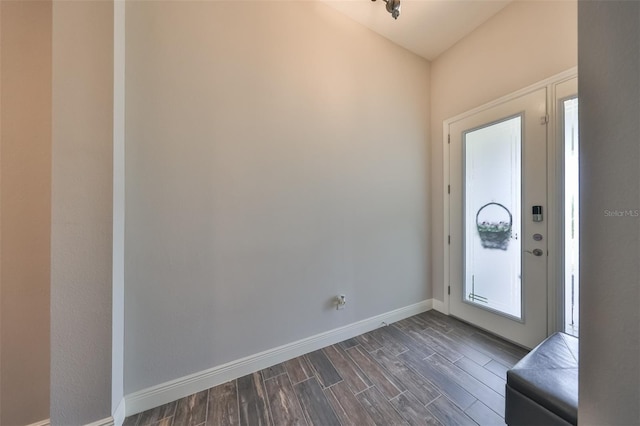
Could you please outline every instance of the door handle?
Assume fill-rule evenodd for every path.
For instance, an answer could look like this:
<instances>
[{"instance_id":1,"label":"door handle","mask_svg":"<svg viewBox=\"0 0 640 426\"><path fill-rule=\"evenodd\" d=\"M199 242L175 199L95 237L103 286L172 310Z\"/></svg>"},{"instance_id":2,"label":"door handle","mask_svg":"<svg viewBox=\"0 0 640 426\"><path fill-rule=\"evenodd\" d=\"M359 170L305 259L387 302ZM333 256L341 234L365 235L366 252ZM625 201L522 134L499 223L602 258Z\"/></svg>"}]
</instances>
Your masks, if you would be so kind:
<instances>
[{"instance_id":1,"label":"door handle","mask_svg":"<svg viewBox=\"0 0 640 426\"><path fill-rule=\"evenodd\" d=\"M542 256L544 252L543 251L543 250L537 248L532 251L528 250L525 250L525 252L532 254L536 256Z\"/></svg>"}]
</instances>

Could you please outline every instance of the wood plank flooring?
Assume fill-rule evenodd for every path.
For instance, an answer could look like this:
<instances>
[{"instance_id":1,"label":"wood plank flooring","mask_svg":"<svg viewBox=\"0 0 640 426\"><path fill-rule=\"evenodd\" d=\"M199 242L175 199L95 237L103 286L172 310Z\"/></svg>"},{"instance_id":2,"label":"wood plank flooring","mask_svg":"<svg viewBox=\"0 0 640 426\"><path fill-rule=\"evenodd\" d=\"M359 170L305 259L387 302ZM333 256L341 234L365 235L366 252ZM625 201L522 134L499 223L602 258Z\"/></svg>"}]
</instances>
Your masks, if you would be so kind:
<instances>
[{"instance_id":1,"label":"wood plank flooring","mask_svg":"<svg viewBox=\"0 0 640 426\"><path fill-rule=\"evenodd\" d=\"M298 425L307 426L354 425L504 425L504 390L507 370L526 354L526 350L436 311L429 311L254 373L127 418L124 426L157 426Z\"/></svg>"}]
</instances>

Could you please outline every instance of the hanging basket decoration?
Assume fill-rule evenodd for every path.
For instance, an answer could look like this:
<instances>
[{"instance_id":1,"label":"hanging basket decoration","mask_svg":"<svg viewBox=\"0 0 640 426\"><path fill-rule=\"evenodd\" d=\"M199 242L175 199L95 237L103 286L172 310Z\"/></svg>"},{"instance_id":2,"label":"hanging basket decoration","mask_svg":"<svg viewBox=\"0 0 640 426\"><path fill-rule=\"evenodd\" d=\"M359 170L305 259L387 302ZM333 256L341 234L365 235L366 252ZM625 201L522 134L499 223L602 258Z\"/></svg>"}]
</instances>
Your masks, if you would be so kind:
<instances>
[{"instance_id":1,"label":"hanging basket decoration","mask_svg":"<svg viewBox=\"0 0 640 426\"><path fill-rule=\"evenodd\" d=\"M511 213L506 207L501 204L493 202L490 202L481 207L476 214L476 225L481 241L482 247L488 249L494 249L507 250L512 233L512 217ZM506 213L504 220L497 219L499 220L484 221L480 222L480 213L489 206L497 206Z\"/></svg>"}]
</instances>

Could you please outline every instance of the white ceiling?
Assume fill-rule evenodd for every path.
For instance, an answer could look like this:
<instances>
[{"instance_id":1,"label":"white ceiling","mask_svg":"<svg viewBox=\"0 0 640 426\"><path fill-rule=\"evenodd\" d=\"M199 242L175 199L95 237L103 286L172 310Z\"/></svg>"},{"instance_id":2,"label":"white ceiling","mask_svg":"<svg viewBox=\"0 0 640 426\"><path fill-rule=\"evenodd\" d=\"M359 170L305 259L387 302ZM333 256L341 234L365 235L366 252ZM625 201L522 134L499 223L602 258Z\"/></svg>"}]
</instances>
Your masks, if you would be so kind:
<instances>
[{"instance_id":1,"label":"white ceiling","mask_svg":"<svg viewBox=\"0 0 640 426\"><path fill-rule=\"evenodd\" d=\"M401 0L401 13L398 19L394 20L386 10L384 0L323 0L328 5L386 38L427 59L432 60L509 4L512 0Z\"/></svg>"}]
</instances>

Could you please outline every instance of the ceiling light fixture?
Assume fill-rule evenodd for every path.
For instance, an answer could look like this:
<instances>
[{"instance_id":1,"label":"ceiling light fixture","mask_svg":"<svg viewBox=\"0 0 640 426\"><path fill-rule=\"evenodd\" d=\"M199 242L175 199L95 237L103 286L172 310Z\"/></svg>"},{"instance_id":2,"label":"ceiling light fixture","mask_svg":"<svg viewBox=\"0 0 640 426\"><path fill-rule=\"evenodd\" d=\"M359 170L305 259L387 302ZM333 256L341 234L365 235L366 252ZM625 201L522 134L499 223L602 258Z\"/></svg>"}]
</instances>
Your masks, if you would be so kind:
<instances>
[{"instance_id":1,"label":"ceiling light fixture","mask_svg":"<svg viewBox=\"0 0 640 426\"><path fill-rule=\"evenodd\" d=\"M391 14L394 19L397 19L400 14L400 9L401 7L400 0L384 0L386 4L386 10ZM371 0L375 2L377 0Z\"/></svg>"}]
</instances>

